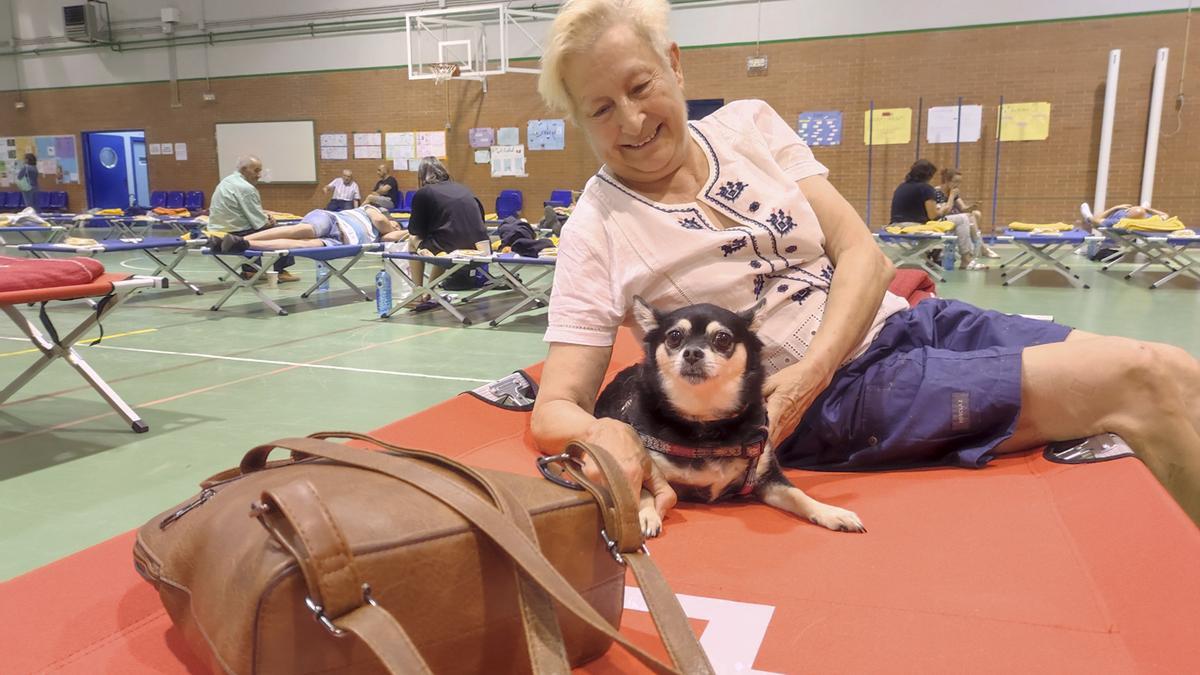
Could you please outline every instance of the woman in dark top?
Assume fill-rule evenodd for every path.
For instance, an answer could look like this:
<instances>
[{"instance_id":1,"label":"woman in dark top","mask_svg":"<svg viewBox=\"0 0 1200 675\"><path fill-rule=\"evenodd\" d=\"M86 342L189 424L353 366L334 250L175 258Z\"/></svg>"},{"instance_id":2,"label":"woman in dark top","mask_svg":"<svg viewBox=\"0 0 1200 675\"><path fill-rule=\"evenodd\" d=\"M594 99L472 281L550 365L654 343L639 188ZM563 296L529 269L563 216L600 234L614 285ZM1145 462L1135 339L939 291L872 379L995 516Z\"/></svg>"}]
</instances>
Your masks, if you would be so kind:
<instances>
[{"instance_id":1,"label":"woman in dark top","mask_svg":"<svg viewBox=\"0 0 1200 675\"><path fill-rule=\"evenodd\" d=\"M958 239L958 249L964 269L987 269L975 259L977 254L970 233L971 220L968 214L950 214L954 204L947 200L939 200L937 190L930 184L938 169L928 160L920 159L913 164L905 180L893 193L890 224L922 224L929 221L946 220L954 223ZM941 263L936 253L932 251L928 254L932 262Z\"/></svg>"},{"instance_id":2,"label":"woman in dark top","mask_svg":"<svg viewBox=\"0 0 1200 675\"><path fill-rule=\"evenodd\" d=\"M485 242L489 239L484 223L482 205L469 188L452 180L444 165L435 157L424 157L419 164L417 174L419 188L413 198L408 230L411 236L410 251L427 250L435 254L460 249L475 249L478 242ZM411 261L412 278L419 283L423 283L425 264L419 261ZM430 272L430 282L435 279L445 270L435 266Z\"/></svg>"}]
</instances>

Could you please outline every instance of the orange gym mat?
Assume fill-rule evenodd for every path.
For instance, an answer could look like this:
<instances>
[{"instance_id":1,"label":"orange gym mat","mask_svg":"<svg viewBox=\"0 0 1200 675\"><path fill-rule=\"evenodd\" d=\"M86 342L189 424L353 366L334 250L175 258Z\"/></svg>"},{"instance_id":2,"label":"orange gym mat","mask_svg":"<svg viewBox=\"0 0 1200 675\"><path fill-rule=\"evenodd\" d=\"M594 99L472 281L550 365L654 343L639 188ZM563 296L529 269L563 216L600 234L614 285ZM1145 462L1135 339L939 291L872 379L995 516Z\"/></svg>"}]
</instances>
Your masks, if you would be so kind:
<instances>
[{"instance_id":1,"label":"orange gym mat","mask_svg":"<svg viewBox=\"0 0 1200 675\"><path fill-rule=\"evenodd\" d=\"M854 509L869 527L869 534L832 533L760 504L682 505L667 516L664 535L648 546L675 589L720 672L832 673L899 672L946 673L1180 673L1200 671L1197 618L1200 608L1200 533L1135 458L1073 466L1052 463L1033 452L996 461L983 470L948 469L862 474L789 471L795 483L819 499ZM7 673L200 673L203 668L171 625L154 592L132 569L132 531L0 585L0 671ZM504 410L463 395L374 432L388 441L447 454L474 465L536 474L525 413ZM644 644L655 644L647 613L636 610L636 591L628 596L622 630ZM638 672L635 662L616 647L584 671L607 674ZM637 344L622 335L612 372L639 357Z\"/></svg>"}]
</instances>

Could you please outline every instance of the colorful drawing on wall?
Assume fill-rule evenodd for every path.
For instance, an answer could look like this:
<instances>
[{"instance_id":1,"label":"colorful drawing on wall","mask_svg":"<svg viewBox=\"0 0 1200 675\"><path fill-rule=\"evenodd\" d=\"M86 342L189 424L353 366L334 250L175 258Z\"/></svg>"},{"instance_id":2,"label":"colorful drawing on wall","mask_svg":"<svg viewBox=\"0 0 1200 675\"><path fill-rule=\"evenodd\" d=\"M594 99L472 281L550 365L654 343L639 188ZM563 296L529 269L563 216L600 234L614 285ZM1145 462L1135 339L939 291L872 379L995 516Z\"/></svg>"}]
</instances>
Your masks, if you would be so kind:
<instances>
[{"instance_id":1,"label":"colorful drawing on wall","mask_svg":"<svg viewBox=\"0 0 1200 675\"><path fill-rule=\"evenodd\" d=\"M469 143L471 148L488 148L496 144L495 137L495 130L492 128L470 128L468 135Z\"/></svg>"},{"instance_id":2,"label":"colorful drawing on wall","mask_svg":"<svg viewBox=\"0 0 1200 675\"><path fill-rule=\"evenodd\" d=\"M15 174L26 153L34 153L38 159L39 174L55 175L59 184L80 182L79 166L75 135L62 135L60 136L28 136L0 138L0 161L12 169L11 181L15 182Z\"/></svg>"},{"instance_id":3,"label":"colorful drawing on wall","mask_svg":"<svg viewBox=\"0 0 1200 675\"><path fill-rule=\"evenodd\" d=\"M931 107L928 111L927 142L931 144L963 142L977 142L981 136L982 106L978 105L965 105L961 107L962 115L959 120L959 106L945 106Z\"/></svg>"},{"instance_id":4,"label":"colorful drawing on wall","mask_svg":"<svg viewBox=\"0 0 1200 675\"><path fill-rule=\"evenodd\" d=\"M529 150L563 150L565 146L565 125L563 119L549 119L547 120L529 120L527 127L527 140Z\"/></svg>"},{"instance_id":5,"label":"colorful drawing on wall","mask_svg":"<svg viewBox=\"0 0 1200 675\"><path fill-rule=\"evenodd\" d=\"M416 132L416 157L421 158L430 156L443 159L447 158L446 141L446 133L443 129L442 131L422 131Z\"/></svg>"},{"instance_id":6,"label":"colorful drawing on wall","mask_svg":"<svg viewBox=\"0 0 1200 675\"><path fill-rule=\"evenodd\" d=\"M519 128L513 127L498 128L496 145L505 146L514 146L520 144L520 132Z\"/></svg>"},{"instance_id":7,"label":"colorful drawing on wall","mask_svg":"<svg viewBox=\"0 0 1200 675\"><path fill-rule=\"evenodd\" d=\"M864 145L873 145L906 144L911 142L912 108L904 108L882 109L876 108L872 117L870 110L864 111Z\"/></svg>"},{"instance_id":8,"label":"colorful drawing on wall","mask_svg":"<svg viewBox=\"0 0 1200 675\"><path fill-rule=\"evenodd\" d=\"M491 177L523 177L527 175L525 171L525 147L519 144L510 146L502 145L493 146L490 150Z\"/></svg>"},{"instance_id":9,"label":"colorful drawing on wall","mask_svg":"<svg viewBox=\"0 0 1200 675\"><path fill-rule=\"evenodd\" d=\"M1021 103L1004 104L998 112L999 141L1024 141L1045 140L1049 134L1050 114L1051 106L1050 102L1025 102Z\"/></svg>"},{"instance_id":10,"label":"colorful drawing on wall","mask_svg":"<svg viewBox=\"0 0 1200 675\"><path fill-rule=\"evenodd\" d=\"M798 117L797 134L810 146L827 146L840 145L842 134L842 113L838 111L801 112Z\"/></svg>"}]
</instances>

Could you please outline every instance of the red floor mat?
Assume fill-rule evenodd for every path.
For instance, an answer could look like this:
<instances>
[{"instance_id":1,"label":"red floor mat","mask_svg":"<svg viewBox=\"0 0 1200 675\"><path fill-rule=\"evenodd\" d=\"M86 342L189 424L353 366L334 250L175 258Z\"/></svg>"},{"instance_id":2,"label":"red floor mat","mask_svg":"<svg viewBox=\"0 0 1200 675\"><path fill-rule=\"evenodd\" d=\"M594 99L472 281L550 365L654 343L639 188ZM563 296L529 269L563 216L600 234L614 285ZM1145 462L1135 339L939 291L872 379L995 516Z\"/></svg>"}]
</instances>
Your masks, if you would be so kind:
<instances>
[{"instance_id":1,"label":"red floor mat","mask_svg":"<svg viewBox=\"0 0 1200 675\"><path fill-rule=\"evenodd\" d=\"M667 516L665 535L650 544L652 553L683 601L707 649L728 673L751 667L766 672L1181 673L1200 670L1200 650L1195 619L1200 603L1200 532L1134 458L1081 466L1056 465L1033 453L994 462L984 470L943 469L872 474L788 472L795 483L817 498L856 510L870 529L864 536L829 532L758 504L684 505ZM155 593L131 569L132 532L0 585L0 672L173 673L204 672L160 607ZM387 440L458 457L474 465L534 473L524 414L502 410L465 395L375 432ZM632 660L617 649L585 670L596 673L637 672ZM647 644L654 643L647 614L628 610L622 630ZM626 360L637 352L627 339L617 350Z\"/></svg>"}]
</instances>

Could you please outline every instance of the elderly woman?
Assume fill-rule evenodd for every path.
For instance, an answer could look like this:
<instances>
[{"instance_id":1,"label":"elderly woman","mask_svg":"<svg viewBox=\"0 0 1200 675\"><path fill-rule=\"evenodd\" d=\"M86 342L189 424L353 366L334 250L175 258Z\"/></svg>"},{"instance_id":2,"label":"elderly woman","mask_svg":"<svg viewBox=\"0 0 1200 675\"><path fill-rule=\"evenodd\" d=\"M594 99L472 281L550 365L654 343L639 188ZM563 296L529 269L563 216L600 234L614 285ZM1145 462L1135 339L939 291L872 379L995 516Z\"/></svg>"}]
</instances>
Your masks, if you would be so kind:
<instances>
[{"instance_id":1,"label":"elderly woman","mask_svg":"<svg viewBox=\"0 0 1200 675\"><path fill-rule=\"evenodd\" d=\"M704 301L739 311L765 299L762 338L770 438L785 466L855 470L940 463L980 467L996 455L1105 432L1120 433L1194 520L1200 520L1200 364L1181 348L1095 335L1056 324L983 310L950 300L927 300L912 309L886 290L894 270L855 211L826 179L827 171L781 117L762 101L736 101L698 122L687 123L680 50L668 37L666 0L572 0L562 7L551 29L538 90L549 105L571 115L604 165L588 183L563 234L546 338L550 348L532 421L533 436L543 452L558 453L574 438L594 442L616 454L632 486L650 489L661 514L676 502L630 426L591 414L619 326L630 322L635 294L664 310Z\"/></svg>"}]
</instances>

